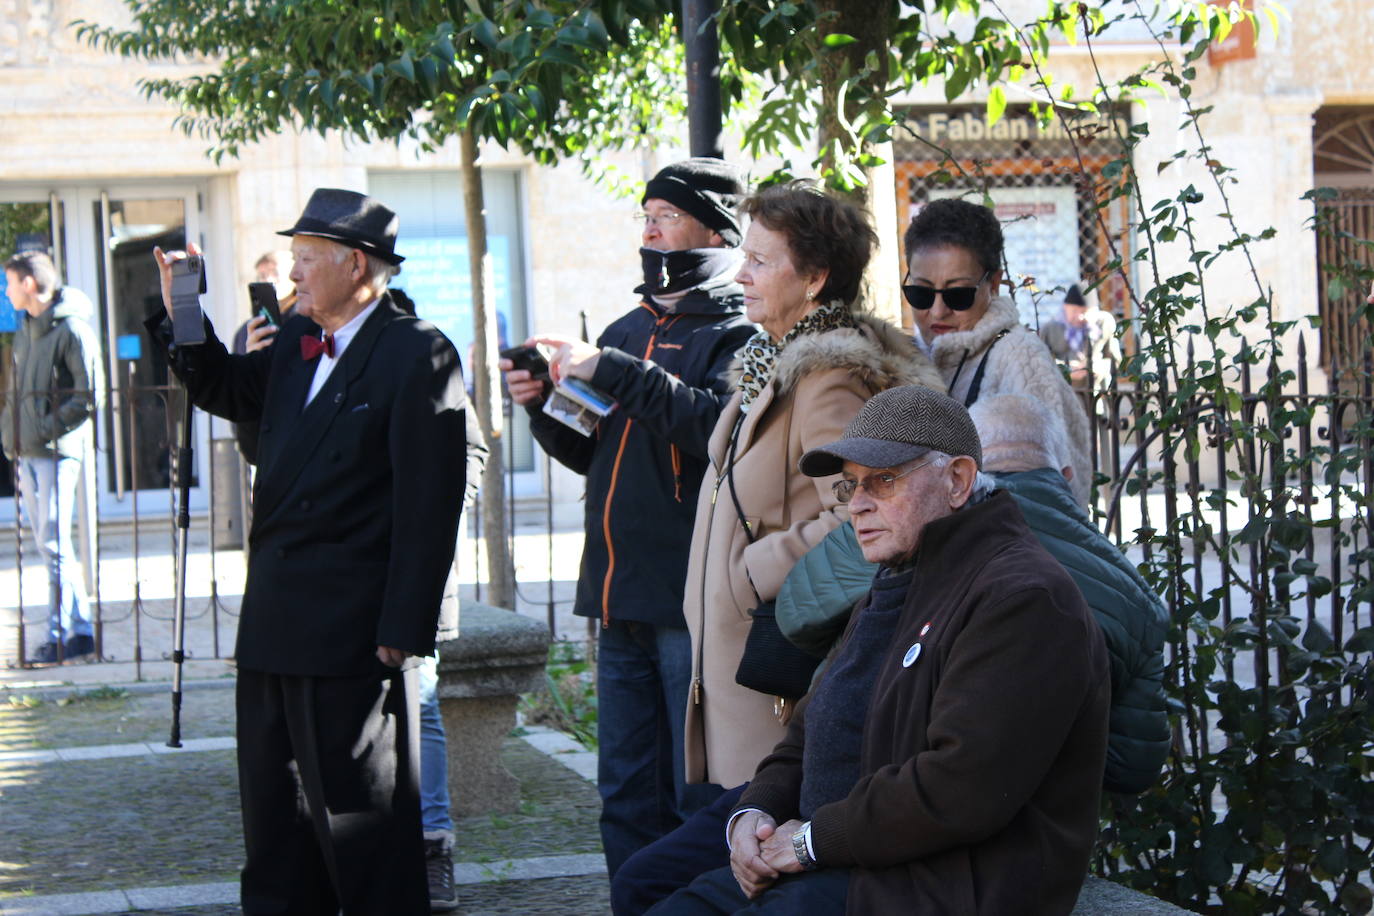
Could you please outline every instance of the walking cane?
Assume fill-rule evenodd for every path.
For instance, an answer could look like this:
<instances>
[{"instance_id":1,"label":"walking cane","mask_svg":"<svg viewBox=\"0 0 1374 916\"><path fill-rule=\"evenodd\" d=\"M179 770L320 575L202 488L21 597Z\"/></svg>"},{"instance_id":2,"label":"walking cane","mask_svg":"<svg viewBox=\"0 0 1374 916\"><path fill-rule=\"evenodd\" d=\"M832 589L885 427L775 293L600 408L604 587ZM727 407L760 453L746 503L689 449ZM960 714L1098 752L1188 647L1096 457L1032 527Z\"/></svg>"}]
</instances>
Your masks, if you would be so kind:
<instances>
[{"instance_id":1,"label":"walking cane","mask_svg":"<svg viewBox=\"0 0 1374 916\"><path fill-rule=\"evenodd\" d=\"M172 723L167 747L182 747L180 736L180 721L185 633L185 600L189 523L189 494L192 476L192 422L194 407L189 389L184 384L182 389L185 400L181 432L181 442L176 454L175 469L175 483L179 492L179 504L176 521L177 529L177 577L175 593L173 640ZM202 344L205 339L203 318L199 303L199 295L206 292L204 259L195 251L172 263L171 293L174 344L179 347Z\"/></svg>"},{"instance_id":2,"label":"walking cane","mask_svg":"<svg viewBox=\"0 0 1374 916\"><path fill-rule=\"evenodd\" d=\"M173 627L173 642L172 715L170 736L166 746L176 748L183 746L180 739L181 731L182 679L184 659L185 623L185 608L189 522L189 496L192 474L192 422L194 407L189 392L183 387L185 403L181 429L181 440L174 465L179 502L176 518L177 536L177 575L175 591Z\"/></svg>"}]
</instances>

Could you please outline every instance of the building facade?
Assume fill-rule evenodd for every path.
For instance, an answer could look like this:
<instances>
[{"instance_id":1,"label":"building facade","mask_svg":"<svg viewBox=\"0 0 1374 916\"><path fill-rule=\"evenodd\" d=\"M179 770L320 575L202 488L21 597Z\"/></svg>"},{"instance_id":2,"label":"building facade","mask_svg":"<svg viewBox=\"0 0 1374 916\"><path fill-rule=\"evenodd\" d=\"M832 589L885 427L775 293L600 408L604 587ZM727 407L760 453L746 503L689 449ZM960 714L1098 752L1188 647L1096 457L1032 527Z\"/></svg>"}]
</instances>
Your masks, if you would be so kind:
<instances>
[{"instance_id":1,"label":"building facade","mask_svg":"<svg viewBox=\"0 0 1374 916\"><path fill-rule=\"evenodd\" d=\"M1281 4L1254 0L1255 8L1278 8L1280 29L1276 35L1263 15L1258 31L1242 24L1197 62L1190 101L1195 110L1209 109L1200 122L1208 153L1173 159L1200 146L1178 94L1138 90L1137 101L1107 109L1073 145L1060 125L1041 131L1030 114L1030 102L1046 98L1024 86L1007 88L1008 111L999 124L987 126L985 93L971 91L951 105L935 83L902 99L907 127L895 142L899 222L931 197L986 188L1007 228L1009 271L1024 287L1017 296L1023 319L1031 325L1057 314L1064 287L1073 282L1099 283L1100 303L1124 320L1136 317L1128 282L1139 293L1154 283L1141 263L1131 260L1146 243L1139 214L1122 200L1098 208L1099 196L1082 179L1102 180L1123 149L1113 134L1142 124L1149 129L1132 156L1147 210L1193 186L1204 198L1193 210L1198 249L1216 251L1239 231L1257 236L1272 228L1272 238L1252 244L1253 267L1240 250L1224 254L1204 267L1212 313L1244 307L1271 290L1278 321L1296 321L1305 333L1313 381L1325 385L1334 358L1338 374L1365 361L1366 324L1359 319L1366 290L1331 282L1338 265L1374 265L1369 249L1338 232L1314 233L1315 204L1304 196L1317 187L1335 189L1319 213L1327 224L1358 238L1374 238L1374 72L1363 37L1374 31L1374 6L1354 0L1290 0ZM1146 69L1166 51L1179 59L1180 47L1157 27L1126 19L1100 41L1053 45L1046 69L1058 88L1068 83L1090 98L1099 71L1109 82ZM1195 270L1185 244L1159 247L1161 278ZM1012 21L1029 21L1042 11L1042 4L1019 0L1002 6ZM1214 183L1212 168L1222 165L1229 210ZM1287 340L1283 361L1291 369L1298 358L1294 340ZM1125 264L1125 277L1106 269L1116 257ZM1320 327L1310 326L1308 316L1320 316ZM1236 231L1221 214L1230 212Z\"/></svg>"},{"instance_id":2,"label":"building facade","mask_svg":"<svg viewBox=\"0 0 1374 916\"><path fill-rule=\"evenodd\" d=\"M428 154L405 142L368 144L288 130L217 164L205 155L207 141L179 131L174 108L142 96L137 80L178 73L178 67L110 57L77 40L72 21L120 22L128 13L118 0L0 0L0 246L52 249L67 280L93 298L112 388L101 419L98 479L103 516L126 512L130 491L166 491L165 369L140 341L139 320L157 301L151 247L199 242L208 254L210 291L204 303L222 337L248 317L247 284L260 254L286 246L275 230L291 225L313 187L334 185L373 193L399 211L405 268L397 281L462 348L470 340L465 232L456 144ZM1292 0L1281 33L1240 37L1199 64L1193 104L1213 107L1204 124L1213 158L1232 168L1231 212L1244 232L1274 227L1274 238L1257 244L1255 269L1286 319L1321 314L1319 369L1360 362L1359 290L1330 290L1317 265L1344 258L1369 258L1363 247L1338 240L1318 245L1305 192L1323 183L1339 190L1332 211L1356 235L1374 235L1374 68L1359 36L1374 34L1374 6L1359 0ZM1033 95L1012 86L1006 117L989 128L978 90L950 104L933 84L900 100L910 128L895 144L896 235L923 201L985 184L1008 225L1010 271L1027 284L1018 301L1029 324L1054 312L1059 288L1099 277L1114 255L1126 257L1128 278L1102 277L1101 303L1124 318L1134 317L1127 281L1141 287L1129 255L1139 247L1138 215L1122 204L1101 212L1076 176L1077 155L1061 132L1039 130L1028 112ZM611 196L570 164L545 169L493 146L483 151L491 248L505 339L516 343L529 332L578 333L584 321L591 336L628 308L639 270L634 200ZM1201 244L1214 247L1229 237L1205 161L1184 158L1158 173L1153 166L1191 144L1177 97L1146 96L1144 102L1112 109L1103 126L1147 123L1151 130L1135 153L1147 201L1165 199L1191 184L1208 193L1199 224ZM1054 46L1049 64L1058 81L1089 86L1096 66L1115 79L1149 64L1161 51L1147 30L1126 22L1110 42ZM576 518L580 481L555 469L549 479L518 417L508 441L517 497L553 493L569 519ZM1236 304L1254 299L1248 264L1236 253L1207 268L1214 289L1235 290ZM623 170L648 174L683 151L667 148L617 160ZM230 435L219 422L200 430L198 501L203 507L209 441ZM1090 144L1083 166L1099 174L1118 153L1105 142ZM1186 253L1176 246L1165 254L1164 272L1189 269ZM1004 5L1013 19L1032 17L1042 4L1021 0ZM950 156L980 178L948 174ZM0 520L13 519L13 503L0 500Z\"/></svg>"}]
</instances>

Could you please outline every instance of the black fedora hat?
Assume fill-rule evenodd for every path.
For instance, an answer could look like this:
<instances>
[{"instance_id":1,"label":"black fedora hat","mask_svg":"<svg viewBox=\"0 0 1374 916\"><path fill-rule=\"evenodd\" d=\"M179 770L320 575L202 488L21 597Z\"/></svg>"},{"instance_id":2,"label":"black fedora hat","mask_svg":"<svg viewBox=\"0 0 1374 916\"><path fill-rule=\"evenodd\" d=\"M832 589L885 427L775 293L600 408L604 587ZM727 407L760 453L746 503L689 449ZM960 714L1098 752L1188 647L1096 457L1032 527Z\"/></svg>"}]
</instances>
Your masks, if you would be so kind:
<instances>
[{"instance_id":1,"label":"black fedora hat","mask_svg":"<svg viewBox=\"0 0 1374 916\"><path fill-rule=\"evenodd\" d=\"M393 211L374 199L354 191L330 188L318 188L312 194L295 226L277 233L284 236L307 235L333 240L376 256L394 266L405 260L394 251L398 229L398 217Z\"/></svg>"}]
</instances>

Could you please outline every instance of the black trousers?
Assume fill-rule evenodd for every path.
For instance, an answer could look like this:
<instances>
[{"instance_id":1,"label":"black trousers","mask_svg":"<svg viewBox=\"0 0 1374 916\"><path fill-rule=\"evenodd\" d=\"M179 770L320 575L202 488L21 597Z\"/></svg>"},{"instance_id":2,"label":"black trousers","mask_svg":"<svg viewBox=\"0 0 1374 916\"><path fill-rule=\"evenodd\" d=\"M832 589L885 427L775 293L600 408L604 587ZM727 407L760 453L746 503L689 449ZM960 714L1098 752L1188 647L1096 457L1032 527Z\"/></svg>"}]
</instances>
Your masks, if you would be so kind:
<instances>
[{"instance_id":1,"label":"black trousers","mask_svg":"<svg viewBox=\"0 0 1374 916\"><path fill-rule=\"evenodd\" d=\"M419 916L430 912L419 809L417 692L414 671L389 671L357 677L318 677L279 675L239 669L236 688L237 749L246 859L241 878L241 904L247 916L336 916Z\"/></svg>"}]
</instances>

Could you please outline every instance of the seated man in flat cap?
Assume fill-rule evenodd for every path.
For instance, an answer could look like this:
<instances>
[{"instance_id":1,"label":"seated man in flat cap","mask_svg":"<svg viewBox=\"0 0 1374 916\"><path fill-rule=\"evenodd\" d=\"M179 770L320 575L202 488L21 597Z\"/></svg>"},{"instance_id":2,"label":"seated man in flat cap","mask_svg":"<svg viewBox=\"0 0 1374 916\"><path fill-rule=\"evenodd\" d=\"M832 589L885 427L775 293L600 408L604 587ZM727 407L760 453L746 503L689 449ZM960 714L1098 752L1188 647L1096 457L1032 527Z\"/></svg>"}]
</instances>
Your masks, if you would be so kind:
<instances>
[{"instance_id":1,"label":"seated man in flat cap","mask_svg":"<svg viewBox=\"0 0 1374 916\"><path fill-rule=\"evenodd\" d=\"M865 604L855 613L828 668L795 713L785 738L761 764L728 825L731 866L707 873L651 910L654 914L757 913L859 914L896 913L1068 914L1076 903L1096 834L1110 690L1106 650L1097 625L1072 580L1031 535L1013 499L979 472L982 450L965 407L927 388L903 387L880 393L868 402L838 441L805 454L800 470L815 478L839 474L834 492L849 508L865 559L881 564Z\"/></svg>"},{"instance_id":2,"label":"seated man in flat cap","mask_svg":"<svg viewBox=\"0 0 1374 916\"><path fill-rule=\"evenodd\" d=\"M430 908L419 812L415 657L432 654L442 594L454 547L464 486L464 389L458 355L443 333L397 308L386 289L402 258L395 253L397 216L374 199L346 190L318 189L293 229L291 278L305 313L285 320L273 347L231 356L209 327L204 345L171 346L171 266L178 256L157 251L165 308L146 323L198 407L235 422L258 421L260 435L248 569L237 639L237 745L246 855L240 896L245 913L423 914Z\"/></svg>"}]
</instances>

